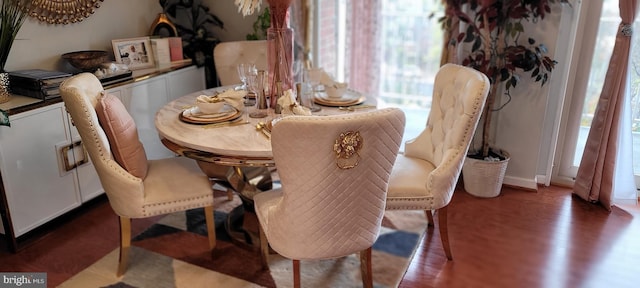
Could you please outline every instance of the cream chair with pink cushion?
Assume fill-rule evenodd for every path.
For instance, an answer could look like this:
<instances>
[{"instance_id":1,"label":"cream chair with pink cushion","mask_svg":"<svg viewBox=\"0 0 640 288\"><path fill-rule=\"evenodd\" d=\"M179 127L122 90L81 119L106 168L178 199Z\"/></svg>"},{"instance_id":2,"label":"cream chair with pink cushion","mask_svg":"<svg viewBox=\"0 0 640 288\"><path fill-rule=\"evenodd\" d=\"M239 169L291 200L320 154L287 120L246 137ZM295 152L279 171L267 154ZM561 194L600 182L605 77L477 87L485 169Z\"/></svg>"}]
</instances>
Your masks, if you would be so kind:
<instances>
[{"instance_id":1,"label":"cream chair with pink cushion","mask_svg":"<svg viewBox=\"0 0 640 288\"><path fill-rule=\"evenodd\" d=\"M98 174L111 206L120 219L120 256L117 275L122 275L126 269L128 254L131 242L131 218L141 218L204 207L208 232L208 241L210 249L214 249L216 242L213 215L213 198L212 184L199 168L194 160L178 157L148 161L145 155L144 148L138 138L135 123L118 98L105 92L100 82L93 74L83 73L72 77L61 84L60 93L70 116L81 137L84 146Z\"/></svg>"},{"instance_id":2,"label":"cream chair with pink cushion","mask_svg":"<svg viewBox=\"0 0 640 288\"><path fill-rule=\"evenodd\" d=\"M267 70L267 40L256 40L254 41L237 41L223 42L215 46L213 53L216 71L222 86L240 84L241 82L237 70L237 65L241 63L246 63L255 64L258 70Z\"/></svg>"},{"instance_id":3,"label":"cream chair with pink cushion","mask_svg":"<svg viewBox=\"0 0 640 288\"><path fill-rule=\"evenodd\" d=\"M274 125L271 140L274 160L281 179L281 189L260 193L254 197L254 205L261 227L261 248L265 262L269 258L267 242L280 255L293 260L294 287L300 287L300 260L336 258L359 252L364 287L372 287L371 248L378 236L383 218L388 180L401 143L405 122L404 113L395 107L369 112L344 114L337 116L293 116L284 118Z\"/></svg>"},{"instance_id":4,"label":"cream chair with pink cushion","mask_svg":"<svg viewBox=\"0 0 640 288\"><path fill-rule=\"evenodd\" d=\"M447 258L452 261L452 256L448 238L447 219L447 207L451 200L467 153L489 90L490 82L484 74L473 69L453 64L446 64L440 68L435 78L431 109L425 129L416 138L405 142L405 152L398 156L391 175L387 197L386 210L423 210L433 226L432 211L437 211L441 239Z\"/></svg>"}]
</instances>

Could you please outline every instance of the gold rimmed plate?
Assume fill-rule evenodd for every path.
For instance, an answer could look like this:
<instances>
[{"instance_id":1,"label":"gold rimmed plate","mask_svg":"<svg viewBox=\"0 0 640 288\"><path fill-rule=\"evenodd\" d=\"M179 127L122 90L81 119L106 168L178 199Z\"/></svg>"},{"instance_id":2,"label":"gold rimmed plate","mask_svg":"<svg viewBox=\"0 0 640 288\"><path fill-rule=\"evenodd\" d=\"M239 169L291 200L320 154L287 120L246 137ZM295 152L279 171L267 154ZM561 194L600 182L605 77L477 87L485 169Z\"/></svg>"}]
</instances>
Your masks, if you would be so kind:
<instances>
[{"instance_id":1,"label":"gold rimmed plate","mask_svg":"<svg viewBox=\"0 0 640 288\"><path fill-rule=\"evenodd\" d=\"M325 106L335 107L344 106L357 105L363 103L366 99L366 97L358 92L353 90L346 90L342 97L338 98L332 98L328 97L326 93L316 93L314 99L317 104Z\"/></svg>"},{"instance_id":2,"label":"gold rimmed plate","mask_svg":"<svg viewBox=\"0 0 640 288\"><path fill-rule=\"evenodd\" d=\"M179 119L184 122L194 124L206 124L221 123L227 121L231 121L236 119L241 116L242 113L243 112L227 104L218 113L208 114L202 113L197 106L186 109L181 113L179 115Z\"/></svg>"}]
</instances>

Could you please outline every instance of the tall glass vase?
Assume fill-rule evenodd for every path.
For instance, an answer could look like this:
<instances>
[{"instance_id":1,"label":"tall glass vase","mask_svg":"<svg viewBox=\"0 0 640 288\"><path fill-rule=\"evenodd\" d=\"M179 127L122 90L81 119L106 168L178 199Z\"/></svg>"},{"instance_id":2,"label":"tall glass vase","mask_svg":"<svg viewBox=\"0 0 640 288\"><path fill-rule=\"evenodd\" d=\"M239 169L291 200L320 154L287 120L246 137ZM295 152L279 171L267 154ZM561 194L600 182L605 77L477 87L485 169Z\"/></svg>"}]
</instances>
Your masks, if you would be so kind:
<instances>
[{"instance_id":1,"label":"tall glass vase","mask_svg":"<svg viewBox=\"0 0 640 288\"><path fill-rule=\"evenodd\" d=\"M293 29L289 28L289 6L293 0L268 0L270 11L271 25L267 30L267 47L269 87L270 107L273 107L278 114L277 99L285 91L289 89L294 89L293 68L293 58L294 36Z\"/></svg>"}]
</instances>

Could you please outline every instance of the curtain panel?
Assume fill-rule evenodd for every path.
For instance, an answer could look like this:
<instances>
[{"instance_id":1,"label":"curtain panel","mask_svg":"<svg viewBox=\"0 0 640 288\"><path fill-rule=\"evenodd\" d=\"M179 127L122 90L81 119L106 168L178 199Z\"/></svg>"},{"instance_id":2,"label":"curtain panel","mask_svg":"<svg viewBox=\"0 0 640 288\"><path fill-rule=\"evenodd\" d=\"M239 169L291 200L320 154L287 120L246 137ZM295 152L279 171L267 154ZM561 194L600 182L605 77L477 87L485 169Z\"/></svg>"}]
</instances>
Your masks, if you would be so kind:
<instances>
[{"instance_id":1,"label":"curtain panel","mask_svg":"<svg viewBox=\"0 0 640 288\"><path fill-rule=\"evenodd\" d=\"M613 52L609 64L600 98L598 103L574 185L574 193L589 202L600 202L607 210L611 210L615 173L616 155L618 147L617 142L623 109L628 70L629 54L631 43L632 25L635 19L637 8L637 0L619 0L619 7L621 19Z\"/></svg>"},{"instance_id":2,"label":"curtain panel","mask_svg":"<svg viewBox=\"0 0 640 288\"><path fill-rule=\"evenodd\" d=\"M353 0L349 2L347 17L347 48L346 59L348 59L346 65L346 78L351 88L369 95L379 95L380 71L381 59L380 50L381 52L380 37L380 32L382 0Z\"/></svg>"}]
</instances>

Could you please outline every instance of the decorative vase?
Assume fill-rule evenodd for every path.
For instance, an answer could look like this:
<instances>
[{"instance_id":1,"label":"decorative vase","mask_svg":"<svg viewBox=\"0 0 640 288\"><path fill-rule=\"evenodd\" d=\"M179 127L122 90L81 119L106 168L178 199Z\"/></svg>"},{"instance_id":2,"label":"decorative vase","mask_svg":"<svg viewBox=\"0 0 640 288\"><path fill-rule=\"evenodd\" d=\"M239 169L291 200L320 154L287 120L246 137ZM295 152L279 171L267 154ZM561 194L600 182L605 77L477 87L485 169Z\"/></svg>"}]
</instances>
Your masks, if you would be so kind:
<instances>
[{"instance_id":1,"label":"decorative vase","mask_svg":"<svg viewBox=\"0 0 640 288\"><path fill-rule=\"evenodd\" d=\"M11 96L10 90L9 73L5 72L0 72L0 103L4 103L9 101Z\"/></svg>"},{"instance_id":2,"label":"decorative vase","mask_svg":"<svg viewBox=\"0 0 640 288\"><path fill-rule=\"evenodd\" d=\"M289 14L288 9L291 1L284 1L270 0L269 5L271 16L271 25L267 32L267 49L268 67L269 87L270 107L277 109L277 99L285 91L289 89L294 89L293 74L293 58L294 36L293 29L289 28Z\"/></svg>"},{"instance_id":3,"label":"decorative vase","mask_svg":"<svg viewBox=\"0 0 640 288\"><path fill-rule=\"evenodd\" d=\"M159 13L157 17L150 27L149 34L151 36L173 37L178 36L177 27L169 20L168 16L164 13Z\"/></svg>"}]
</instances>

